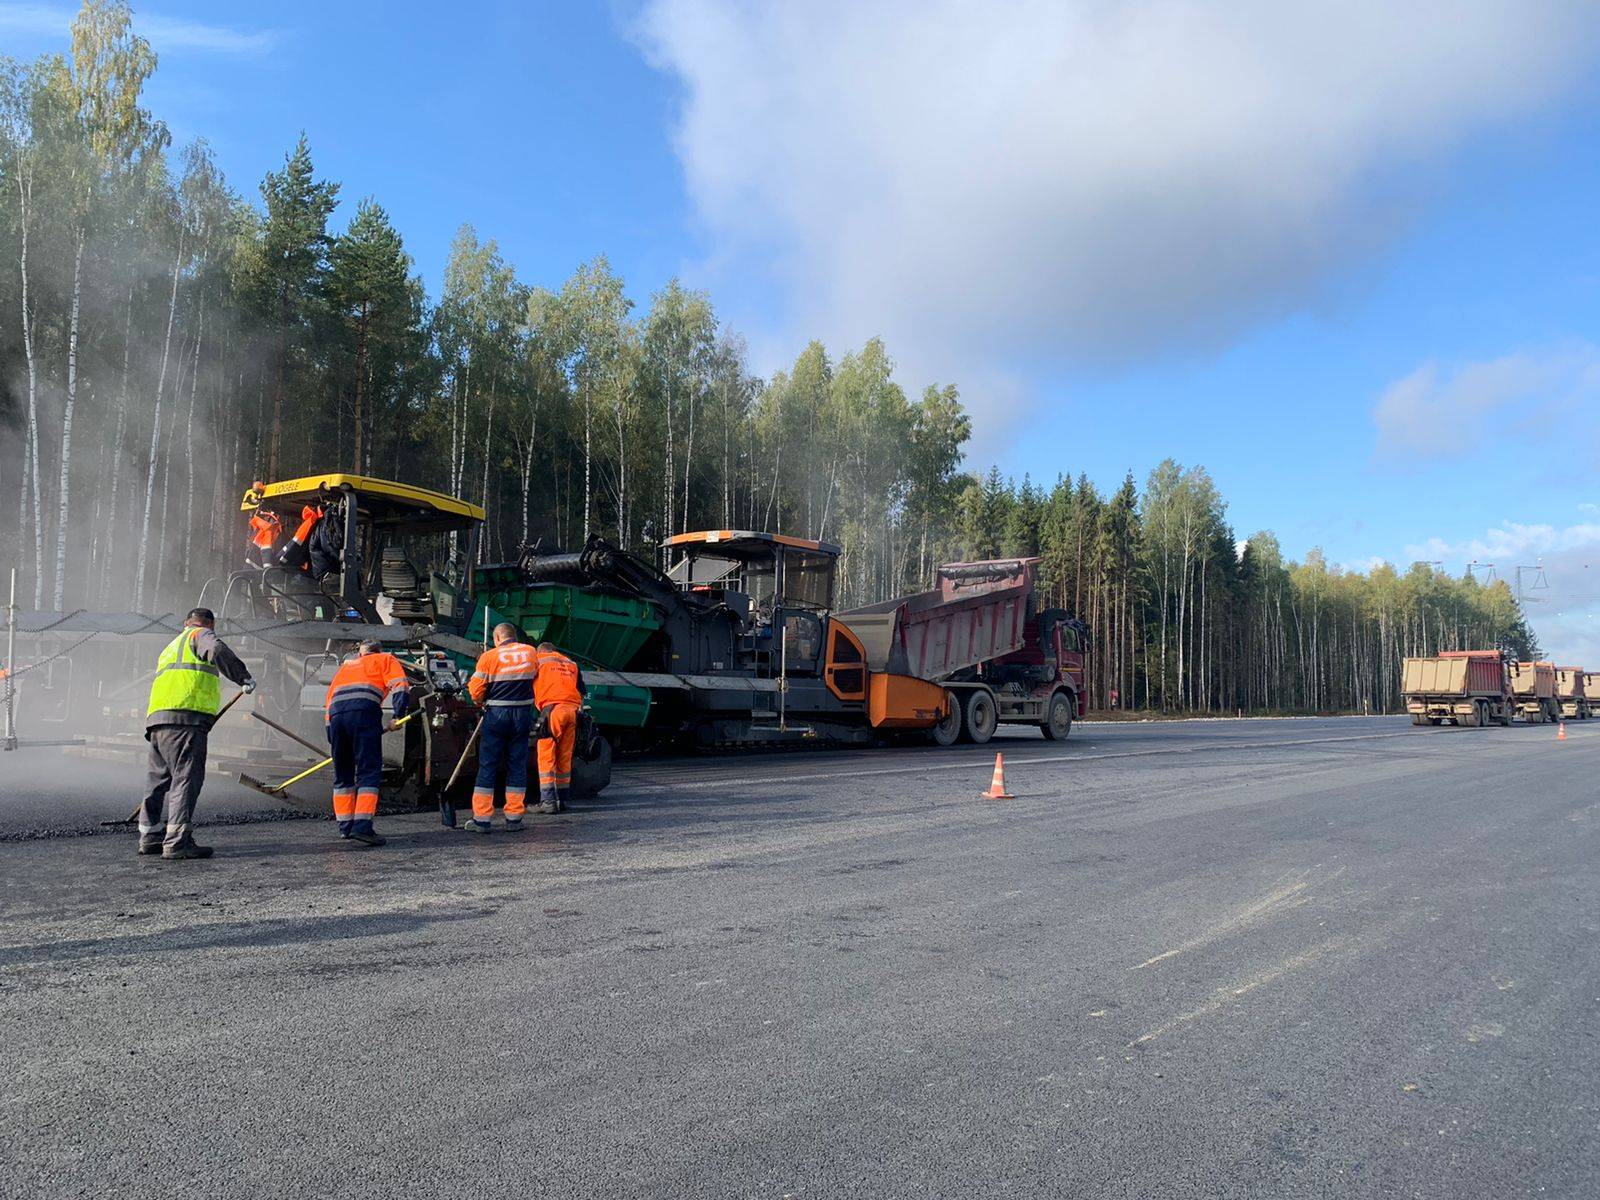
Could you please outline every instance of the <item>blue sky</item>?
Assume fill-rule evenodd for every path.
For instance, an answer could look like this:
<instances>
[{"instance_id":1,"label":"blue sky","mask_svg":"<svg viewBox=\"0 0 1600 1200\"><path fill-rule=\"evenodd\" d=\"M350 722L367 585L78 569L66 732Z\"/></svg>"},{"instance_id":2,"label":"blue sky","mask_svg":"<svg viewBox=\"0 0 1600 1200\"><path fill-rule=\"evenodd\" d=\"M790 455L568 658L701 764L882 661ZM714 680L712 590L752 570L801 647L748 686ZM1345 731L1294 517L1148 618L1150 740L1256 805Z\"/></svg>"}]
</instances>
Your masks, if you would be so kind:
<instances>
[{"instance_id":1,"label":"blue sky","mask_svg":"<svg viewBox=\"0 0 1600 1200\"><path fill-rule=\"evenodd\" d=\"M784 363L813 335L838 351L882 333L911 391L933 380L960 384L978 425L973 464L1045 481L1082 470L1107 488L1169 456L1212 472L1240 537L1270 527L1296 558L1319 545L1335 563L1495 560L1498 571L1544 558L1552 589L1531 611L1547 645L1600 654L1600 508L1600 233L1599 21L1581 0L1483 0L1457 5L1308 0L1299 16L1245 3L1224 19L1198 0L1080 5L1021 0L974 7L943 0L760 6L698 0L603 4L278 3L270 7L164 0L135 10L162 58L148 100L180 141L206 136L233 185L248 196L304 128L320 172L343 183L344 216L368 193L387 207L431 288L459 223L495 239L525 280L555 285L581 260L604 251L641 301L674 274L708 291L764 370ZM0 4L0 46L22 56L63 47L70 5Z\"/></svg>"}]
</instances>

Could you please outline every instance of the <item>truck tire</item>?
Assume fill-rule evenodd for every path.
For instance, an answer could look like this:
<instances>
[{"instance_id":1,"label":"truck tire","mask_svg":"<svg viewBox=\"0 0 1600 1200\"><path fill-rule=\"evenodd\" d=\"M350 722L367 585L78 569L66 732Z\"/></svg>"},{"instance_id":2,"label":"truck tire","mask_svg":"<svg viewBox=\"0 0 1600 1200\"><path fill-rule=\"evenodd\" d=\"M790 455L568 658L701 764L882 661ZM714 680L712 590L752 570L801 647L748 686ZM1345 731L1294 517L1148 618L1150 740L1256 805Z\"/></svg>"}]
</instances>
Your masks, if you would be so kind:
<instances>
[{"instance_id":1,"label":"truck tire","mask_svg":"<svg viewBox=\"0 0 1600 1200\"><path fill-rule=\"evenodd\" d=\"M966 738L975 744L981 745L987 743L995 733L998 723L997 710L994 698L988 690L980 687L972 689L967 695L964 703L963 724Z\"/></svg>"},{"instance_id":2,"label":"truck tire","mask_svg":"<svg viewBox=\"0 0 1600 1200\"><path fill-rule=\"evenodd\" d=\"M1412 715L1411 721L1414 726L1426 726L1431 723L1425 713L1417 713Z\"/></svg>"},{"instance_id":3,"label":"truck tire","mask_svg":"<svg viewBox=\"0 0 1600 1200\"><path fill-rule=\"evenodd\" d=\"M1072 697L1064 691L1057 691L1052 696L1047 707L1046 718L1039 726L1045 738L1052 741L1064 740L1069 736L1075 704Z\"/></svg>"},{"instance_id":4,"label":"truck tire","mask_svg":"<svg viewBox=\"0 0 1600 1200\"><path fill-rule=\"evenodd\" d=\"M960 696L946 691L947 709L945 716L929 730L929 736L934 744L945 747L952 746L961 740L963 731L963 706Z\"/></svg>"},{"instance_id":5,"label":"truck tire","mask_svg":"<svg viewBox=\"0 0 1600 1200\"><path fill-rule=\"evenodd\" d=\"M1475 701L1472 710L1469 714L1457 714L1456 719L1456 724L1461 727L1476 727L1479 723L1479 710Z\"/></svg>"}]
</instances>

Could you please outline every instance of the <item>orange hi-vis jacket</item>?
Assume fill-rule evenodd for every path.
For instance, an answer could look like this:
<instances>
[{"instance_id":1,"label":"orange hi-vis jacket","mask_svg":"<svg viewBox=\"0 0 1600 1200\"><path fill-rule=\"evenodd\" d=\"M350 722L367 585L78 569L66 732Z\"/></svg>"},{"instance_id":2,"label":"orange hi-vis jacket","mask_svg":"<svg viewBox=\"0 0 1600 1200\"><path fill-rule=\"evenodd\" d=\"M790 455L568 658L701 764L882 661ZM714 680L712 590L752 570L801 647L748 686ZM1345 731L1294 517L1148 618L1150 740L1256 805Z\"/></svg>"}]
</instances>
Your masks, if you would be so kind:
<instances>
[{"instance_id":1,"label":"orange hi-vis jacket","mask_svg":"<svg viewBox=\"0 0 1600 1200\"><path fill-rule=\"evenodd\" d=\"M468 683L468 689L474 701L486 708L531 707L534 703L535 650L527 644L508 642L483 652Z\"/></svg>"},{"instance_id":2,"label":"orange hi-vis jacket","mask_svg":"<svg viewBox=\"0 0 1600 1200\"><path fill-rule=\"evenodd\" d=\"M250 518L249 525L253 544L262 549L272 549L282 528L281 521L276 514L268 510L259 510Z\"/></svg>"},{"instance_id":3,"label":"orange hi-vis jacket","mask_svg":"<svg viewBox=\"0 0 1600 1200\"><path fill-rule=\"evenodd\" d=\"M320 507L308 505L302 508L302 520L294 535L294 541L303 545L307 542L316 524L325 514L325 510Z\"/></svg>"},{"instance_id":4,"label":"orange hi-vis jacket","mask_svg":"<svg viewBox=\"0 0 1600 1200\"><path fill-rule=\"evenodd\" d=\"M399 660L390 653L381 652L361 656L342 663L330 684L325 703L326 718L331 721L336 712L352 711L368 705L381 714L382 701L392 696L396 718L403 716L410 705L409 683Z\"/></svg>"},{"instance_id":5,"label":"orange hi-vis jacket","mask_svg":"<svg viewBox=\"0 0 1600 1200\"><path fill-rule=\"evenodd\" d=\"M583 698L579 687L580 669L574 661L556 651L540 651L535 655L534 698L537 707L542 710L553 705L566 704L581 706Z\"/></svg>"}]
</instances>

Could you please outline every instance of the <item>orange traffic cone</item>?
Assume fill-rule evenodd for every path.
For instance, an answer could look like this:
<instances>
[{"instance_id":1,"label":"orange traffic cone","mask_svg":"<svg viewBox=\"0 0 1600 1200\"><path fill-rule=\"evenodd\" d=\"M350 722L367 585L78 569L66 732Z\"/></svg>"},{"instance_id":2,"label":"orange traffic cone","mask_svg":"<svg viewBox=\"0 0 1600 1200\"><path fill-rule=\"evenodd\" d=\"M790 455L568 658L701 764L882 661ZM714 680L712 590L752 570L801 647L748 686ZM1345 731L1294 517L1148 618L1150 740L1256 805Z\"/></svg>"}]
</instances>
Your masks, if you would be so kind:
<instances>
[{"instance_id":1,"label":"orange traffic cone","mask_svg":"<svg viewBox=\"0 0 1600 1200\"><path fill-rule=\"evenodd\" d=\"M1006 791L1004 776L1003 757L1002 753L997 753L990 789L982 795L985 799L1011 799L1016 797Z\"/></svg>"},{"instance_id":2,"label":"orange traffic cone","mask_svg":"<svg viewBox=\"0 0 1600 1200\"><path fill-rule=\"evenodd\" d=\"M1563 741L1567 738L1564 721L1560 721L1558 724L1558 730L1557 741Z\"/></svg>"}]
</instances>

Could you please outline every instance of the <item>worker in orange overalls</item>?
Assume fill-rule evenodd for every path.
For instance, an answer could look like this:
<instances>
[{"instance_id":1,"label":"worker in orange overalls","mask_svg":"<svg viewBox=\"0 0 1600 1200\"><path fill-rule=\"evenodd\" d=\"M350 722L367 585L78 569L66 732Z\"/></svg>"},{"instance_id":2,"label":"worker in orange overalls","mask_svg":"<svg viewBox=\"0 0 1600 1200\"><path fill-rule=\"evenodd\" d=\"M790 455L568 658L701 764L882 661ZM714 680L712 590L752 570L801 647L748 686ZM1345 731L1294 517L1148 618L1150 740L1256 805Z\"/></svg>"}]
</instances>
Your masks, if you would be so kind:
<instances>
[{"instance_id":1,"label":"worker in orange overalls","mask_svg":"<svg viewBox=\"0 0 1600 1200\"><path fill-rule=\"evenodd\" d=\"M484 708L479 741L478 771L473 790L473 817L460 827L466 832L487 833L491 830L495 789L502 769L505 777L504 815L506 832L521 832L526 806L528 751L534 707L534 649L518 640L518 630L510 623L501 623L493 629L494 646L480 656L467 686L472 699Z\"/></svg>"},{"instance_id":2,"label":"worker in orange overalls","mask_svg":"<svg viewBox=\"0 0 1600 1200\"><path fill-rule=\"evenodd\" d=\"M255 480L246 496L246 503L254 501L255 509L249 520L253 557L247 554L247 562L252 566L269 567L273 565L276 546L282 532L282 522L276 513L260 506L264 483Z\"/></svg>"},{"instance_id":3,"label":"worker in orange overalls","mask_svg":"<svg viewBox=\"0 0 1600 1200\"><path fill-rule=\"evenodd\" d=\"M321 504L303 505L301 522L291 540L283 546L277 557L278 564L289 569L305 568L310 560L307 544L326 511Z\"/></svg>"},{"instance_id":4,"label":"worker in orange overalls","mask_svg":"<svg viewBox=\"0 0 1600 1200\"><path fill-rule=\"evenodd\" d=\"M570 796L573 758L580 710L585 689L580 668L574 661L560 653L553 644L544 641L538 647L534 662L534 699L547 735L540 738L537 744L538 770L541 802L537 811L552 814L565 810Z\"/></svg>"},{"instance_id":5,"label":"worker in orange overalls","mask_svg":"<svg viewBox=\"0 0 1600 1200\"><path fill-rule=\"evenodd\" d=\"M391 700L395 722L405 716L411 705L409 683L400 661L374 641L361 642L358 656L341 664L330 685L325 702L327 733L333 760L333 809L341 838L372 846L382 845L386 841L373 830L379 799L383 764L381 742L384 731L381 708L385 699Z\"/></svg>"}]
</instances>

